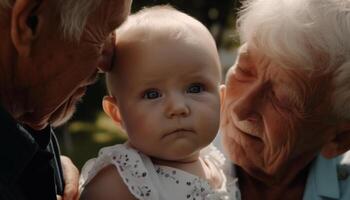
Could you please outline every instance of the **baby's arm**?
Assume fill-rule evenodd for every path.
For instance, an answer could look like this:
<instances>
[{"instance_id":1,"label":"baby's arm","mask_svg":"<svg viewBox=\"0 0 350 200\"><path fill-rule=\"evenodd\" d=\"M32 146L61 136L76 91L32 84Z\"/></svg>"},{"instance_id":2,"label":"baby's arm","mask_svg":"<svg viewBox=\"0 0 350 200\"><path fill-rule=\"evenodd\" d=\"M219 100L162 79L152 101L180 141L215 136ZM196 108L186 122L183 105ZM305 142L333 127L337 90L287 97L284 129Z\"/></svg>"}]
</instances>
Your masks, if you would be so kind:
<instances>
[{"instance_id":1,"label":"baby's arm","mask_svg":"<svg viewBox=\"0 0 350 200\"><path fill-rule=\"evenodd\" d=\"M86 186L82 192L80 199L83 200L101 200L99 199L108 200L137 200L129 191L127 187L124 183L117 170L115 166L109 165L100 171Z\"/></svg>"}]
</instances>

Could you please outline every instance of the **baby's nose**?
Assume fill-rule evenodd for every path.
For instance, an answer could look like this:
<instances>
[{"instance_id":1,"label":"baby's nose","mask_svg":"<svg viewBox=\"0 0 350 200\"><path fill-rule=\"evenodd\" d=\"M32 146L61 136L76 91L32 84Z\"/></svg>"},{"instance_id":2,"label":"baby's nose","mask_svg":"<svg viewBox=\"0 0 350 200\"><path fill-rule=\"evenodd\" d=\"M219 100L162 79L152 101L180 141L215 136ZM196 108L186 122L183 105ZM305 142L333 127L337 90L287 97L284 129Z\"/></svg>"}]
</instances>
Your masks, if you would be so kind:
<instances>
[{"instance_id":1,"label":"baby's nose","mask_svg":"<svg viewBox=\"0 0 350 200\"><path fill-rule=\"evenodd\" d=\"M166 110L166 115L168 118L179 117L187 117L190 113L190 109L186 102L184 98L179 95L177 96L179 97L172 96L174 97L169 98L168 104Z\"/></svg>"}]
</instances>

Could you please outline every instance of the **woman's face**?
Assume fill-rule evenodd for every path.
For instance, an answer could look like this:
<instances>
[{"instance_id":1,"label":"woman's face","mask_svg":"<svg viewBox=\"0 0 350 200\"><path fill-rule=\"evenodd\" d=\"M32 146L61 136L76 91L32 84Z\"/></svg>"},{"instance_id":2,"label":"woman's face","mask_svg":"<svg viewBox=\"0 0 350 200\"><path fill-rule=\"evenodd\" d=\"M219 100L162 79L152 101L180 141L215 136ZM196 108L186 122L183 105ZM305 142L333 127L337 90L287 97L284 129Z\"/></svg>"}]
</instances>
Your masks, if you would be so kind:
<instances>
[{"instance_id":1,"label":"woman's face","mask_svg":"<svg viewBox=\"0 0 350 200\"><path fill-rule=\"evenodd\" d=\"M307 165L314 157L328 138L327 127L323 122L327 113L327 108L321 99L315 101L317 95L308 88L316 81L307 77L305 72L283 68L267 58L255 47L245 44L240 48L237 63L228 71L226 86L223 90L223 96L221 131L223 135L223 144L232 161L257 178L275 177L283 176L291 170L299 170Z\"/></svg>"}]
</instances>

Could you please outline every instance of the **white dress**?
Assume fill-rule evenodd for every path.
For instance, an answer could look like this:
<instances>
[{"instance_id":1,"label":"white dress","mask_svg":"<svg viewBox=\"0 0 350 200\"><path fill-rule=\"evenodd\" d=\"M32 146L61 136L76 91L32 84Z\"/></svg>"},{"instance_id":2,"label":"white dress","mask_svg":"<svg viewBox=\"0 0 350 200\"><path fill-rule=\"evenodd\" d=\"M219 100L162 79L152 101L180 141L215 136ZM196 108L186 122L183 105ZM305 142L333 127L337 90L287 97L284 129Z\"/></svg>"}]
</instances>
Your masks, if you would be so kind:
<instances>
[{"instance_id":1,"label":"white dress","mask_svg":"<svg viewBox=\"0 0 350 200\"><path fill-rule=\"evenodd\" d=\"M205 162L213 164L207 166L214 166L220 170L223 181L219 189L212 189L207 181L199 177L182 170L166 166L158 165L152 163L149 157L134 149L124 144L119 144L114 146L106 147L101 149L97 158L90 159L83 167L79 183L81 191L88 182L103 168L111 164L115 166L129 190L137 199L144 200L226 200L235 200L239 194L238 188L236 184L237 181L230 176L226 176L224 168L231 165L229 163L225 163L225 159L222 153L217 150L212 144L201 151L201 157Z\"/></svg>"}]
</instances>

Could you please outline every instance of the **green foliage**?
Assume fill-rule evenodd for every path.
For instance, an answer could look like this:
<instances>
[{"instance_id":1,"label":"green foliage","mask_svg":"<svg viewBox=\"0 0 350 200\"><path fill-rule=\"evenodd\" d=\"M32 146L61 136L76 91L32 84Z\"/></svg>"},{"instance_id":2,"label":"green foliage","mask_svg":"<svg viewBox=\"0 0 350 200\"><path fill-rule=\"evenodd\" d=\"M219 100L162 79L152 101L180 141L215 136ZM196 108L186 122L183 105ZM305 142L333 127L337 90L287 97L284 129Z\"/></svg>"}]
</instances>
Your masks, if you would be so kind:
<instances>
[{"instance_id":1,"label":"green foliage","mask_svg":"<svg viewBox=\"0 0 350 200\"><path fill-rule=\"evenodd\" d=\"M103 113L99 112L94 122L79 121L77 120L73 121L62 128L58 138L61 144L62 154L67 155L72 159L80 169L87 160L93 157L96 157L99 149L103 147L121 143L125 142L127 138L126 134L117 126Z\"/></svg>"}]
</instances>

